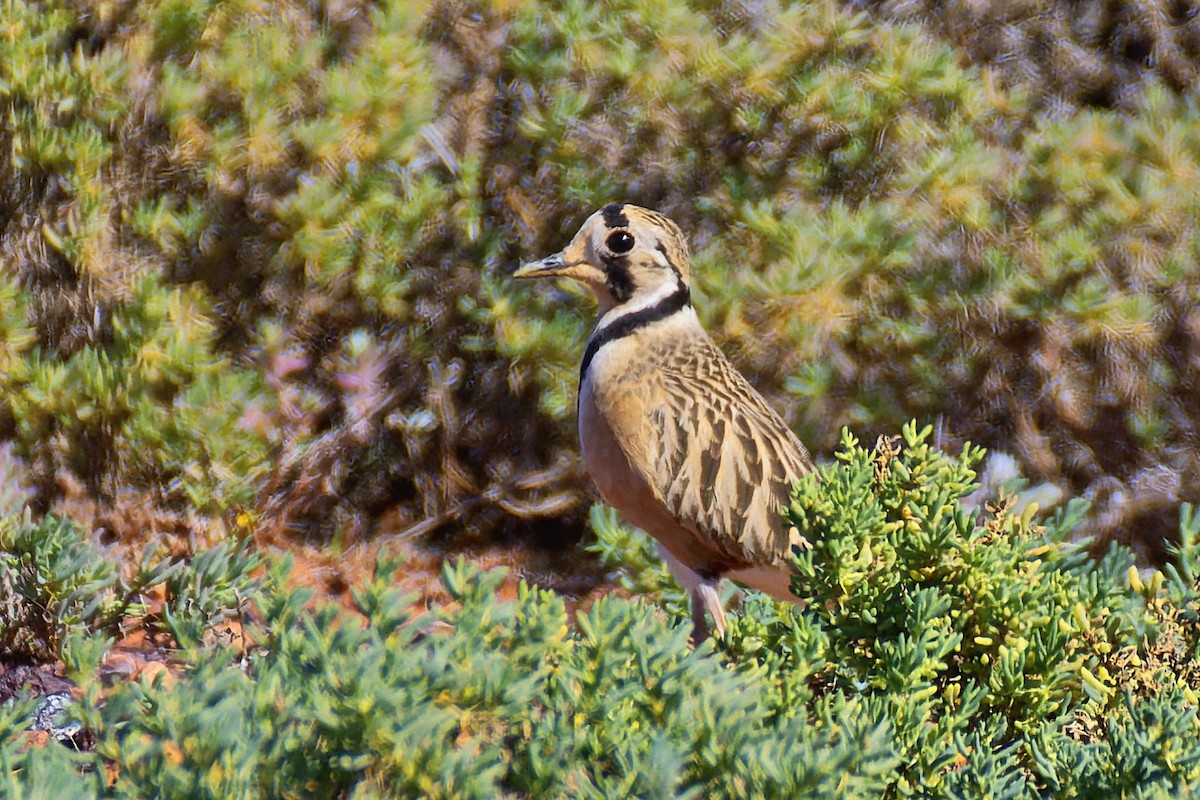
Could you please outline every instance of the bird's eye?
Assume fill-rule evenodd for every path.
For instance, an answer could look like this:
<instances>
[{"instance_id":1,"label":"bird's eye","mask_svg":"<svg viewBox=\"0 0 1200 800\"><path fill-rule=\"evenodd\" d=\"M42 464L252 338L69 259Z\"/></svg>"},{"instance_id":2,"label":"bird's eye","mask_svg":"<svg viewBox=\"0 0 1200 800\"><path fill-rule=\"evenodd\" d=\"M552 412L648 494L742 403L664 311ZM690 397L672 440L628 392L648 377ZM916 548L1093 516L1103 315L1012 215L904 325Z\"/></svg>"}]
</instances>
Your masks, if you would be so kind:
<instances>
[{"instance_id":1,"label":"bird's eye","mask_svg":"<svg viewBox=\"0 0 1200 800\"><path fill-rule=\"evenodd\" d=\"M629 233L625 231L617 231L608 236L606 243L607 247L614 253L621 254L628 253L633 247L635 243L634 237Z\"/></svg>"}]
</instances>

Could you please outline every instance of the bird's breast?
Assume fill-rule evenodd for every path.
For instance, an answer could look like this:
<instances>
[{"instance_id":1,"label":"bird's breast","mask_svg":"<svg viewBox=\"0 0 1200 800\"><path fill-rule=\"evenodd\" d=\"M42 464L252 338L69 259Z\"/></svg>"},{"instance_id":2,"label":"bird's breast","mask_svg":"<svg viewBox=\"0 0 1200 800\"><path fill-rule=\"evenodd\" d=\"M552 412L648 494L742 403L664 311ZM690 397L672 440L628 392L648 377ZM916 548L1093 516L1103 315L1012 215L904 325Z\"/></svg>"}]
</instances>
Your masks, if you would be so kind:
<instances>
[{"instance_id":1,"label":"bird's breast","mask_svg":"<svg viewBox=\"0 0 1200 800\"><path fill-rule=\"evenodd\" d=\"M682 524L663 501L660 472L647 446L650 432L654 424L655 382L639 365L643 366L644 344L632 338L608 344L600 350L580 385L579 406L579 428L582 457L586 468L606 503L616 508L628 522L650 534L683 565L704 574L719 575L730 566L729 560L719 547L699 534L692 526Z\"/></svg>"},{"instance_id":2,"label":"bird's breast","mask_svg":"<svg viewBox=\"0 0 1200 800\"><path fill-rule=\"evenodd\" d=\"M602 403L608 399L598 392L594 377L603 367L608 353L603 353L594 363L581 382L579 391L578 420L581 454L584 464L605 501L620 508L623 499L631 494L636 476L630 466L628 458L608 418L611 409L602 408Z\"/></svg>"}]
</instances>

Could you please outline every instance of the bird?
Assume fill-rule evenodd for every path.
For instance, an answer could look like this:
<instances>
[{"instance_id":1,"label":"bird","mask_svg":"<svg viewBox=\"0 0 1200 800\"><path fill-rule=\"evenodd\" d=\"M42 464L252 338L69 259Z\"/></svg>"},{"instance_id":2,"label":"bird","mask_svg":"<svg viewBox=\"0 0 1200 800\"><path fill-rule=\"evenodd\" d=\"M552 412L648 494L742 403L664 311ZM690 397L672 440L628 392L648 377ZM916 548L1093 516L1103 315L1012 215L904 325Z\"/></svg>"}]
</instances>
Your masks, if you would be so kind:
<instances>
[{"instance_id":1,"label":"bird","mask_svg":"<svg viewBox=\"0 0 1200 800\"><path fill-rule=\"evenodd\" d=\"M726 622L719 591L720 580L728 578L782 600L803 604L790 590L791 548L810 544L783 516L796 480L815 469L810 454L786 423L731 363L701 325L691 299L689 247L680 226L661 213L635 205L610 203L591 215L563 251L519 267L514 278L569 278L589 288L599 302L598 315L580 361L577 413L582 461L603 499L633 525L651 535L675 577L689 594L695 642L710 637L705 611L711 616L718 637L724 637Z\"/></svg>"}]
</instances>

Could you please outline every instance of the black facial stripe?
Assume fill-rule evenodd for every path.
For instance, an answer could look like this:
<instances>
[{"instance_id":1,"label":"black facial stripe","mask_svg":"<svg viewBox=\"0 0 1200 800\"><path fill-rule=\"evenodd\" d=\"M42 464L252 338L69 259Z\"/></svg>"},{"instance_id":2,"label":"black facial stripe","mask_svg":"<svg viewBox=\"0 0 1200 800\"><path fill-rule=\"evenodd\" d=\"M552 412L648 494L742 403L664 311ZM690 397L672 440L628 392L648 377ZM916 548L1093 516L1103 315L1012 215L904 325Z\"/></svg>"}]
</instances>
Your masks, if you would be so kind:
<instances>
[{"instance_id":1,"label":"black facial stripe","mask_svg":"<svg viewBox=\"0 0 1200 800\"><path fill-rule=\"evenodd\" d=\"M602 256L607 278L606 284L611 294L618 303L626 302L632 295L634 291L634 282L628 266L627 259L623 257L609 256Z\"/></svg>"},{"instance_id":2,"label":"black facial stripe","mask_svg":"<svg viewBox=\"0 0 1200 800\"><path fill-rule=\"evenodd\" d=\"M663 255L674 274L682 280L682 274L676 265L671 260L665 245L660 241L655 248Z\"/></svg>"},{"instance_id":3,"label":"black facial stripe","mask_svg":"<svg viewBox=\"0 0 1200 800\"><path fill-rule=\"evenodd\" d=\"M620 204L614 203L605 206L602 210L603 219L608 228L624 228L629 226L629 220L622 210L623 206Z\"/></svg>"},{"instance_id":4,"label":"black facial stripe","mask_svg":"<svg viewBox=\"0 0 1200 800\"><path fill-rule=\"evenodd\" d=\"M594 357L603 346L611 342L629 335L646 326L670 316L690 305L690 289L682 283L673 293L651 306L621 317L594 335L587 344L580 368L580 382L581 384Z\"/></svg>"}]
</instances>

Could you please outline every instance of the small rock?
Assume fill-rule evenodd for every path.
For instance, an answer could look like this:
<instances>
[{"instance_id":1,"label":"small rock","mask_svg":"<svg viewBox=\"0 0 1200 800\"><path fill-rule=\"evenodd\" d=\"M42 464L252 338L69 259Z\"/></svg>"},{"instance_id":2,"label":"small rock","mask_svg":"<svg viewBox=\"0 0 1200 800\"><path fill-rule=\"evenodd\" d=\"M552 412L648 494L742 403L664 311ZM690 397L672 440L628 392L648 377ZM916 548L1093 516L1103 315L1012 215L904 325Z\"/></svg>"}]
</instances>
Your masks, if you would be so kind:
<instances>
[{"instance_id":1,"label":"small rock","mask_svg":"<svg viewBox=\"0 0 1200 800\"><path fill-rule=\"evenodd\" d=\"M76 736L81 732L82 726L76 722L66 722L62 718L65 711L75 703L69 692L62 692L44 696L35 711L30 729L36 731L46 731L57 740L61 742L74 741Z\"/></svg>"}]
</instances>

